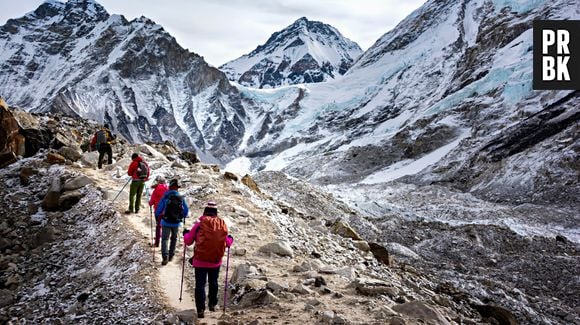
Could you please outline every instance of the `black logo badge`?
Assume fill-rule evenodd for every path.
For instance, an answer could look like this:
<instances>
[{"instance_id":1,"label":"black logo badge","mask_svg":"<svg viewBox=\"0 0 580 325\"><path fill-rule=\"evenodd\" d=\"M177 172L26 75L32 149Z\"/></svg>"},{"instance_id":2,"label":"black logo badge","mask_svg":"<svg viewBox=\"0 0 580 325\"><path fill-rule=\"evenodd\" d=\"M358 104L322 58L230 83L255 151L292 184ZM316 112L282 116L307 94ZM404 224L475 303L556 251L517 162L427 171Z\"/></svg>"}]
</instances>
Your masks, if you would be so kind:
<instances>
[{"instance_id":1,"label":"black logo badge","mask_svg":"<svg viewBox=\"0 0 580 325\"><path fill-rule=\"evenodd\" d=\"M568 20L564 21L548 20L538 20L533 22L533 89L538 90L580 90L580 20Z\"/></svg>"}]
</instances>

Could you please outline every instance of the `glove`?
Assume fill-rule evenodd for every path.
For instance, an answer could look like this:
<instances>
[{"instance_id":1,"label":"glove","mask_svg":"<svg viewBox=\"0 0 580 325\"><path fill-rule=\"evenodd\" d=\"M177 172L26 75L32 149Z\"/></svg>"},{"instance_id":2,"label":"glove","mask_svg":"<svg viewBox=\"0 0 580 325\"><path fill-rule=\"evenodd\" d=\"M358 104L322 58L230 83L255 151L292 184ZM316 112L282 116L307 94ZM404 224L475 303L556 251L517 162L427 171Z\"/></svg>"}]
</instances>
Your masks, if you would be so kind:
<instances>
[{"instance_id":1,"label":"glove","mask_svg":"<svg viewBox=\"0 0 580 325\"><path fill-rule=\"evenodd\" d=\"M184 229L183 232L184 237L186 234L190 232L190 230Z\"/></svg>"},{"instance_id":2,"label":"glove","mask_svg":"<svg viewBox=\"0 0 580 325\"><path fill-rule=\"evenodd\" d=\"M229 247L233 244L234 240L234 238L230 235L229 234L226 238L226 246Z\"/></svg>"}]
</instances>

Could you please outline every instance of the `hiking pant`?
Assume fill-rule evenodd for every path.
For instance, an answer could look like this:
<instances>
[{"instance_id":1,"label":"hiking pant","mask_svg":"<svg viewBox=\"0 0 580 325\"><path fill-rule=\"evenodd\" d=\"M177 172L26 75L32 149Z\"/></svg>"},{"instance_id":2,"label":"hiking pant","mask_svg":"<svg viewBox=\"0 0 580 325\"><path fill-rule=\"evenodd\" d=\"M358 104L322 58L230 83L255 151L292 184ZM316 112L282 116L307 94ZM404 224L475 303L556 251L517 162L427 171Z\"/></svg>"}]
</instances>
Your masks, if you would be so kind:
<instances>
[{"instance_id":1,"label":"hiking pant","mask_svg":"<svg viewBox=\"0 0 580 325\"><path fill-rule=\"evenodd\" d=\"M205 309L205 303L206 295L205 291L206 279L209 284L209 297L208 306L216 306L218 301L217 297L218 291L218 285L219 267L215 268L205 268L195 267L195 300L197 312L203 312Z\"/></svg>"},{"instance_id":2,"label":"hiking pant","mask_svg":"<svg viewBox=\"0 0 580 325\"><path fill-rule=\"evenodd\" d=\"M104 143L99 145L99 149L98 150L99 154L98 163L98 168L101 169L102 167L103 159L105 154L107 154L108 158L107 162L109 165L112 164L112 149L111 145L107 143Z\"/></svg>"},{"instance_id":3,"label":"hiking pant","mask_svg":"<svg viewBox=\"0 0 580 325\"><path fill-rule=\"evenodd\" d=\"M129 202L129 206L128 210L136 213L140 210L141 199L144 188L145 183L141 180L133 180L130 187Z\"/></svg>"},{"instance_id":4,"label":"hiking pant","mask_svg":"<svg viewBox=\"0 0 580 325\"><path fill-rule=\"evenodd\" d=\"M155 247L159 247L159 244L161 235L161 231L160 218L155 217L156 222L155 233L155 241L154 243Z\"/></svg>"},{"instance_id":5,"label":"hiking pant","mask_svg":"<svg viewBox=\"0 0 580 325\"><path fill-rule=\"evenodd\" d=\"M161 245L162 257L174 256L177 238L177 234L179 230L179 227L171 227L163 226L162 229L162 238ZM167 241L170 239L169 251L168 252L167 245Z\"/></svg>"}]
</instances>

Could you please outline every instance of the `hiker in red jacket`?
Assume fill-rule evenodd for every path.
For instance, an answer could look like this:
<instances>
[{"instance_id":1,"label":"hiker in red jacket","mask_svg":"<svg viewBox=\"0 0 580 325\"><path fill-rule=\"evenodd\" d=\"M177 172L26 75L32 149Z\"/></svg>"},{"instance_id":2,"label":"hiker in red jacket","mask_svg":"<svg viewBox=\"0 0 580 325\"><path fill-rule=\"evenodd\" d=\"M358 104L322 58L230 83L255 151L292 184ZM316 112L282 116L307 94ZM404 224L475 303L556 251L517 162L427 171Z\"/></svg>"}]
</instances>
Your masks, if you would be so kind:
<instances>
[{"instance_id":1,"label":"hiker in red jacket","mask_svg":"<svg viewBox=\"0 0 580 325\"><path fill-rule=\"evenodd\" d=\"M195 300L198 318L204 318L205 302L206 295L205 290L206 281L209 282L208 306L210 311L215 311L218 300L217 301L219 271L226 248L231 246L233 242L233 237L228 234L228 230L224 221L218 217L217 206L215 202L210 201L204 210L203 214L195 224L190 231L184 230L184 242L187 246L192 245L195 241L194 254L191 264L195 269Z\"/></svg>"},{"instance_id":2,"label":"hiker in red jacket","mask_svg":"<svg viewBox=\"0 0 580 325\"><path fill-rule=\"evenodd\" d=\"M153 211L156 211L159 204L164 195L168 190L168 186L167 186L165 178L160 175L156 177L156 183L151 186L154 189L152 193L149 201L149 205L154 207ZM159 243L161 235L161 228L160 221L161 219L156 217L156 224L155 239L154 246L159 248Z\"/></svg>"},{"instance_id":3,"label":"hiker in red jacket","mask_svg":"<svg viewBox=\"0 0 580 325\"><path fill-rule=\"evenodd\" d=\"M144 189L145 182L148 180L150 173L149 167L145 161L135 152L132 156L132 161L128 169L128 175L132 177L132 182L130 188L129 203L129 207L125 214L138 213L140 208L142 194Z\"/></svg>"}]
</instances>

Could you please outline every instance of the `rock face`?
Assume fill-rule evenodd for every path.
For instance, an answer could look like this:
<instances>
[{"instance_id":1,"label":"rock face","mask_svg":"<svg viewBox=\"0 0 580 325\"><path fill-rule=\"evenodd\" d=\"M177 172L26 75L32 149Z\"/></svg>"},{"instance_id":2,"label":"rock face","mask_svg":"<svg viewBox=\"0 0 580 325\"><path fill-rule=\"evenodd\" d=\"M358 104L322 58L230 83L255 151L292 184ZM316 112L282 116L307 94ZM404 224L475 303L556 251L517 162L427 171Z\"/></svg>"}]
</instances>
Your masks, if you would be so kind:
<instances>
[{"instance_id":1,"label":"rock face","mask_svg":"<svg viewBox=\"0 0 580 325\"><path fill-rule=\"evenodd\" d=\"M34 11L21 18L8 20L0 29L0 46L7 59L0 63L0 91L9 103L32 111L55 112L88 118L111 125L114 131L132 142L171 140L180 147L205 153L206 158L217 157L223 160L231 159L243 135L246 111L240 93L230 85L225 75L205 62L203 58L180 47L174 38L152 21L142 16L129 22L123 16L111 15L100 5L92 0L76 0L67 2L49 1L42 4ZM53 84L44 80L60 80Z\"/></svg>"},{"instance_id":2,"label":"rock face","mask_svg":"<svg viewBox=\"0 0 580 325\"><path fill-rule=\"evenodd\" d=\"M19 132L18 124L13 114L9 109L5 101L0 96L0 168L16 161L16 156L24 156L25 152L25 148L24 137Z\"/></svg>"},{"instance_id":3,"label":"rock face","mask_svg":"<svg viewBox=\"0 0 580 325\"><path fill-rule=\"evenodd\" d=\"M273 34L265 44L259 46L252 52L219 67L225 72L229 79L245 86L257 88L274 88L285 85L304 83L315 83L333 79L344 74L362 52L358 45L341 35L337 29L329 25L302 17L286 28Z\"/></svg>"}]
</instances>

